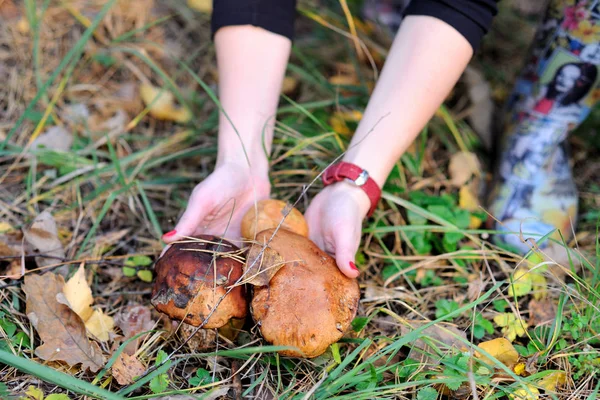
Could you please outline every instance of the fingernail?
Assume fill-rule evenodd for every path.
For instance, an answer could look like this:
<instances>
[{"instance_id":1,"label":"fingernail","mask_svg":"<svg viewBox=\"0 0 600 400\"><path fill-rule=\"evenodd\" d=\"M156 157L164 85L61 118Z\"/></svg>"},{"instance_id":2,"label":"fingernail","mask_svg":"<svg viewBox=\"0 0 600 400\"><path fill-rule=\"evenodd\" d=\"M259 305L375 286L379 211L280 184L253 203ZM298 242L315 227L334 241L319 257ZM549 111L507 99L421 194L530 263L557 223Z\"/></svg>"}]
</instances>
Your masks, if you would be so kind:
<instances>
[{"instance_id":1,"label":"fingernail","mask_svg":"<svg viewBox=\"0 0 600 400\"><path fill-rule=\"evenodd\" d=\"M175 230L173 230L168 232L163 235L165 237L170 237L176 234L178 232Z\"/></svg>"},{"instance_id":2,"label":"fingernail","mask_svg":"<svg viewBox=\"0 0 600 400\"><path fill-rule=\"evenodd\" d=\"M355 264L354 262L350 262L349 264L351 269L356 270L354 271L358 271L358 269Z\"/></svg>"}]
</instances>

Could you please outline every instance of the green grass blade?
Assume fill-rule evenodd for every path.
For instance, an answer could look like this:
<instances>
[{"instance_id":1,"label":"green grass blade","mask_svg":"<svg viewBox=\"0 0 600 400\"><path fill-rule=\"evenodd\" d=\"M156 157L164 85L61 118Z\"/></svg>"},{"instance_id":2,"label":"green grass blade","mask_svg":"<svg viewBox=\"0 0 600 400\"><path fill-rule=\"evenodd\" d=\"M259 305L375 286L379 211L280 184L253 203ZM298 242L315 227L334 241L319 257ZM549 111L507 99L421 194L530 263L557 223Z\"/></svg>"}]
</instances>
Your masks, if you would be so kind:
<instances>
[{"instance_id":1,"label":"green grass blade","mask_svg":"<svg viewBox=\"0 0 600 400\"><path fill-rule=\"evenodd\" d=\"M46 382L51 383L76 393L99 399L114 400L118 400L125 399L120 395L116 394L69 375L33 361L26 358L17 356L4 350L0 350L0 362L13 367L24 373L32 375Z\"/></svg>"}]
</instances>

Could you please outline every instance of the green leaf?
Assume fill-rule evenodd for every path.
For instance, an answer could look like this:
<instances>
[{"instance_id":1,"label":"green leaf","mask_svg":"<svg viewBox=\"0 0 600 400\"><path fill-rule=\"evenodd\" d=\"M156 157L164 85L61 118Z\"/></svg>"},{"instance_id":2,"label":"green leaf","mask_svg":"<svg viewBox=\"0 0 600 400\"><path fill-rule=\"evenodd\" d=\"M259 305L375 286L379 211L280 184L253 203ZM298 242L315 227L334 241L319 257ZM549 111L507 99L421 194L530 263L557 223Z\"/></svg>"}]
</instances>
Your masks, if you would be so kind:
<instances>
[{"instance_id":1,"label":"green leaf","mask_svg":"<svg viewBox=\"0 0 600 400\"><path fill-rule=\"evenodd\" d=\"M141 255L137 255L128 258L125 263L126 266L134 267L151 265L153 262L151 258L147 256Z\"/></svg>"},{"instance_id":2,"label":"green leaf","mask_svg":"<svg viewBox=\"0 0 600 400\"><path fill-rule=\"evenodd\" d=\"M438 398L438 393L434 388L430 387L426 387L419 390L417 394L417 400L437 400Z\"/></svg>"},{"instance_id":3,"label":"green leaf","mask_svg":"<svg viewBox=\"0 0 600 400\"><path fill-rule=\"evenodd\" d=\"M15 346L27 348L31 348L31 344L30 339L26 333L21 331L17 332L15 336L11 338L11 341Z\"/></svg>"},{"instance_id":4,"label":"green leaf","mask_svg":"<svg viewBox=\"0 0 600 400\"><path fill-rule=\"evenodd\" d=\"M13 323L3 318L4 319L0 319L0 326L4 331L9 338L13 336L16 332L17 328L16 324Z\"/></svg>"},{"instance_id":5,"label":"green leaf","mask_svg":"<svg viewBox=\"0 0 600 400\"><path fill-rule=\"evenodd\" d=\"M418 254L428 254L432 251L431 237L430 232L425 232L407 231L406 235L409 240L414 247Z\"/></svg>"},{"instance_id":6,"label":"green leaf","mask_svg":"<svg viewBox=\"0 0 600 400\"><path fill-rule=\"evenodd\" d=\"M44 116L44 112L39 111L31 109L30 110L26 110L24 114L24 118L30 121L35 124L38 124ZM53 125L55 122L52 116L53 115L49 115L47 120L46 121L46 125Z\"/></svg>"},{"instance_id":7,"label":"green leaf","mask_svg":"<svg viewBox=\"0 0 600 400\"><path fill-rule=\"evenodd\" d=\"M447 206L437 205L432 205L427 207L427 210L439 217L453 224L455 224L456 220L454 213Z\"/></svg>"},{"instance_id":8,"label":"green leaf","mask_svg":"<svg viewBox=\"0 0 600 400\"><path fill-rule=\"evenodd\" d=\"M369 319L365 317L356 317L351 323L352 328L355 332L359 332L364 329L367 324L369 321Z\"/></svg>"},{"instance_id":9,"label":"green leaf","mask_svg":"<svg viewBox=\"0 0 600 400\"><path fill-rule=\"evenodd\" d=\"M508 307L508 303L506 300L502 299L498 300L496 300L492 303L495 310L499 312L505 312L506 308Z\"/></svg>"},{"instance_id":10,"label":"green leaf","mask_svg":"<svg viewBox=\"0 0 600 400\"><path fill-rule=\"evenodd\" d=\"M153 276L152 271L148 270L141 270L137 272L137 274L138 278L143 281L148 283L153 281Z\"/></svg>"},{"instance_id":11,"label":"green leaf","mask_svg":"<svg viewBox=\"0 0 600 400\"><path fill-rule=\"evenodd\" d=\"M156 394L163 392L168 388L169 381L168 377L166 373L162 373L152 378L149 385L151 391ZM161 350L157 354L155 362L155 366L161 365L168 358L168 354L165 351ZM169 360L166 365L170 364Z\"/></svg>"},{"instance_id":12,"label":"green leaf","mask_svg":"<svg viewBox=\"0 0 600 400\"><path fill-rule=\"evenodd\" d=\"M331 350L334 361L338 364L341 364L341 358L339 350L339 346L338 343L334 343L330 346L331 348Z\"/></svg>"},{"instance_id":13,"label":"green leaf","mask_svg":"<svg viewBox=\"0 0 600 400\"><path fill-rule=\"evenodd\" d=\"M435 302L436 310L436 318L442 318L447 315L459 309L460 305L455 301L445 299L441 299Z\"/></svg>"},{"instance_id":14,"label":"green leaf","mask_svg":"<svg viewBox=\"0 0 600 400\"><path fill-rule=\"evenodd\" d=\"M210 372L203 368L200 368L196 370L196 376L189 379L189 384L192 386L200 386L211 381L213 381L212 380Z\"/></svg>"},{"instance_id":15,"label":"green leaf","mask_svg":"<svg viewBox=\"0 0 600 400\"><path fill-rule=\"evenodd\" d=\"M112 66L116 63L116 59L110 55L105 53L97 53L92 56L92 59L107 68Z\"/></svg>"},{"instance_id":16,"label":"green leaf","mask_svg":"<svg viewBox=\"0 0 600 400\"><path fill-rule=\"evenodd\" d=\"M128 277L132 277L136 275L136 269L131 267L124 267L122 268L124 276Z\"/></svg>"}]
</instances>

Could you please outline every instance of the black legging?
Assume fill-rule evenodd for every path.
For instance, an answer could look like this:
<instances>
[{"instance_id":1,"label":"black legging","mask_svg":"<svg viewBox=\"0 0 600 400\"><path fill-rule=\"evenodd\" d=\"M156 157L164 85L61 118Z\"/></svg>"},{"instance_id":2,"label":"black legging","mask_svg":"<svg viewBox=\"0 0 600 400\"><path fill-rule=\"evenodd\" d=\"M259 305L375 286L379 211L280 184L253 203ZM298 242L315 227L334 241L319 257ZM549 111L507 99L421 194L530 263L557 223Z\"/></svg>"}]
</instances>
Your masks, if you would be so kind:
<instances>
[{"instance_id":1,"label":"black legging","mask_svg":"<svg viewBox=\"0 0 600 400\"><path fill-rule=\"evenodd\" d=\"M214 0L212 20L212 30L213 34L222 27L234 25L252 25L257 26L292 39L294 32L294 27L296 0ZM469 42L475 51L481 39L489 29L493 17L497 12L497 0L412 0L404 15L422 15L435 17L449 24L462 34Z\"/></svg>"}]
</instances>

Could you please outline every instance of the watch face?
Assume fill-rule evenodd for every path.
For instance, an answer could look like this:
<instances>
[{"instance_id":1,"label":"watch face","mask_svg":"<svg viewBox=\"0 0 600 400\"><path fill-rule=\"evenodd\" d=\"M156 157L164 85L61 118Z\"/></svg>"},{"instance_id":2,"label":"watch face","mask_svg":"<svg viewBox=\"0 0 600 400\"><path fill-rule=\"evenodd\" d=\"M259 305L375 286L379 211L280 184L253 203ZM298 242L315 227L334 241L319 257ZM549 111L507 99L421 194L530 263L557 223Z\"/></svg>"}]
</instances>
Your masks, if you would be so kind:
<instances>
[{"instance_id":1,"label":"watch face","mask_svg":"<svg viewBox=\"0 0 600 400\"><path fill-rule=\"evenodd\" d=\"M368 181L369 177L369 175L367 171L365 170L363 170L354 182L357 186L362 186Z\"/></svg>"}]
</instances>

